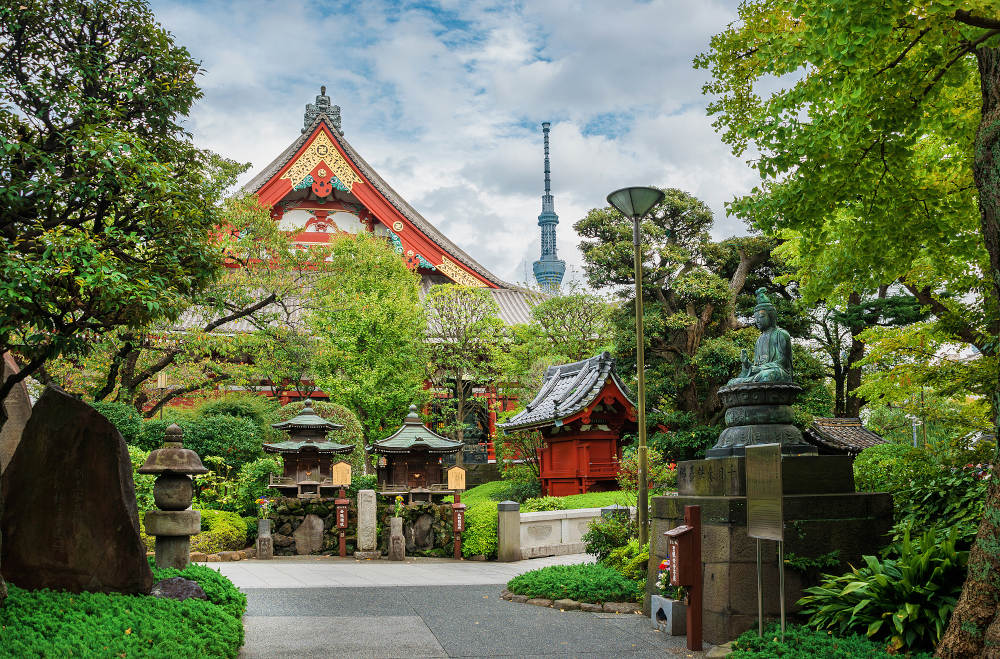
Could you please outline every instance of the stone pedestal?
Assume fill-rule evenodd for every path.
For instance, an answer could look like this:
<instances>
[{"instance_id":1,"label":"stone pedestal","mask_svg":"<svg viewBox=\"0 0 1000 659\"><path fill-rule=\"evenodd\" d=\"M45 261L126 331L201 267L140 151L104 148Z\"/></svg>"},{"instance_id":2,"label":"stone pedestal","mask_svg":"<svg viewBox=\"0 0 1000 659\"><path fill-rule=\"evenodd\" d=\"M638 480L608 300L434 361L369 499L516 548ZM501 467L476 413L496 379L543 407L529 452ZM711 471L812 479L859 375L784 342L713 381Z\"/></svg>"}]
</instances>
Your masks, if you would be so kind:
<instances>
[{"instance_id":1,"label":"stone pedestal","mask_svg":"<svg viewBox=\"0 0 1000 659\"><path fill-rule=\"evenodd\" d=\"M650 599L650 617L653 628L672 636L686 636L686 622L687 606L680 601L654 594Z\"/></svg>"},{"instance_id":2,"label":"stone pedestal","mask_svg":"<svg viewBox=\"0 0 1000 659\"><path fill-rule=\"evenodd\" d=\"M400 561L405 560L405 538L403 534L403 519L399 517L392 517L390 520L390 539L388 556L389 560Z\"/></svg>"},{"instance_id":3,"label":"stone pedestal","mask_svg":"<svg viewBox=\"0 0 1000 659\"><path fill-rule=\"evenodd\" d=\"M652 504L650 565L657 565L669 553L664 532L683 523L684 505L700 505L702 518L703 610L704 640L714 644L725 643L755 625L757 617L756 540L747 536L745 473L745 458L731 458L682 462L678 467L678 496L655 497ZM782 460L785 553L812 558L839 549L843 570L849 563L860 564L862 554L875 554L883 546L892 523L892 499L888 493L855 493L851 460L846 456L787 456ZM779 616L777 543L762 540L764 572L764 617L775 618ZM803 588L809 586L798 571L786 567L786 612L794 613ZM656 571L650 571L646 593L655 594Z\"/></svg>"},{"instance_id":4,"label":"stone pedestal","mask_svg":"<svg viewBox=\"0 0 1000 659\"><path fill-rule=\"evenodd\" d=\"M517 561L521 560L520 516L520 504L510 500L498 503L498 560L505 562Z\"/></svg>"},{"instance_id":5,"label":"stone pedestal","mask_svg":"<svg viewBox=\"0 0 1000 659\"><path fill-rule=\"evenodd\" d=\"M381 555L377 549L376 522L376 496L374 490L362 490L358 492L357 549L354 556L359 559L379 559Z\"/></svg>"},{"instance_id":6,"label":"stone pedestal","mask_svg":"<svg viewBox=\"0 0 1000 659\"><path fill-rule=\"evenodd\" d=\"M719 396L725 408L725 419L727 427L723 430L716 445L705 453L708 459L745 456L746 445L777 443L782 444L782 453L788 455L817 454L817 449L803 440L800 430L792 424L794 420L792 406L801 390L799 386L792 383L761 382L757 383L742 383L725 386L718 390Z\"/></svg>"},{"instance_id":7,"label":"stone pedestal","mask_svg":"<svg viewBox=\"0 0 1000 659\"><path fill-rule=\"evenodd\" d=\"M271 519L258 519L258 533L255 545L256 553L256 558L262 560L268 560L273 559L273 538L271 532Z\"/></svg>"}]
</instances>

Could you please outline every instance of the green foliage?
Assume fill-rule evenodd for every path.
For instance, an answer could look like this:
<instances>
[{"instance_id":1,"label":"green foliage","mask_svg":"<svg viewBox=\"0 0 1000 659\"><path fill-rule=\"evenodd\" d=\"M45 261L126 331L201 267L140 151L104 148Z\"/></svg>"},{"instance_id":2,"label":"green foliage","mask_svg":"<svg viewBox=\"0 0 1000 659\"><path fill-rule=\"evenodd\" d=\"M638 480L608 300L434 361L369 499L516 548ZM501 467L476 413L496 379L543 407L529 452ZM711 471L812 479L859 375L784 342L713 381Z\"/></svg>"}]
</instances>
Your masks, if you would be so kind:
<instances>
[{"instance_id":1,"label":"green foliage","mask_svg":"<svg viewBox=\"0 0 1000 659\"><path fill-rule=\"evenodd\" d=\"M547 346L547 353L560 363L574 362L594 356L611 347L610 336L610 318L612 307L606 300L592 293L572 291L566 294L545 298L531 308L532 324L538 329Z\"/></svg>"},{"instance_id":2,"label":"green foliage","mask_svg":"<svg viewBox=\"0 0 1000 659\"><path fill-rule=\"evenodd\" d=\"M892 548L893 557L880 560L872 556L864 556L865 565L841 576L825 575L820 585L803 590L806 594L798 603L803 607L802 614L809 616L809 625L818 629L831 629L835 634L862 633L874 639L885 639L893 650L931 648L939 641L961 591L969 552L956 549L957 530L953 530L943 541L932 532L924 533L918 541L911 541L909 532L905 532L901 541Z\"/></svg>"},{"instance_id":3,"label":"green foliage","mask_svg":"<svg viewBox=\"0 0 1000 659\"><path fill-rule=\"evenodd\" d=\"M141 517L143 513L149 510L156 509L153 494L153 488L156 476L152 475L144 475L138 473L138 469L143 465L149 454L150 453L134 446L128 446L128 450L132 469L132 475L136 496L138 511Z\"/></svg>"},{"instance_id":4,"label":"green foliage","mask_svg":"<svg viewBox=\"0 0 1000 659\"><path fill-rule=\"evenodd\" d=\"M578 564L549 566L521 574L508 582L507 587L510 592L534 598L561 599L571 599L583 602L599 603L608 602L636 602L640 594L634 581L625 578L615 570L600 564Z\"/></svg>"},{"instance_id":5,"label":"green foliage","mask_svg":"<svg viewBox=\"0 0 1000 659\"><path fill-rule=\"evenodd\" d=\"M650 496L660 495L676 485L676 470L670 468L670 463L664 457L660 450L654 446L647 446L647 479L646 483ZM634 494L638 492L639 478L638 479L639 465L637 446L630 446L623 451L617 481L622 490Z\"/></svg>"},{"instance_id":6,"label":"green foliage","mask_svg":"<svg viewBox=\"0 0 1000 659\"><path fill-rule=\"evenodd\" d=\"M239 470L236 477L236 510L241 514L255 517L257 512L256 500L260 498L270 498L278 496L278 492L267 486L270 474L281 475L283 471L283 461L280 455L269 455L244 464Z\"/></svg>"},{"instance_id":7,"label":"green foliage","mask_svg":"<svg viewBox=\"0 0 1000 659\"><path fill-rule=\"evenodd\" d=\"M559 497L565 504L567 509L590 508L604 507L612 505L634 505L634 501L631 493L626 492L620 491L590 492L581 494Z\"/></svg>"},{"instance_id":8,"label":"green foliage","mask_svg":"<svg viewBox=\"0 0 1000 659\"><path fill-rule=\"evenodd\" d=\"M260 426L249 418L216 415L201 417L196 416L172 419L152 420L144 422L136 444L145 450L151 450L162 447L165 428L172 423L176 423L182 427L184 447L195 451L203 460L208 456L218 456L223 458L226 464L233 469L239 469L242 465L263 455L263 436Z\"/></svg>"},{"instance_id":9,"label":"green foliage","mask_svg":"<svg viewBox=\"0 0 1000 659\"><path fill-rule=\"evenodd\" d=\"M502 501L503 499L495 499L496 493L501 490L507 487L507 481L503 480L496 480L484 483L474 487L461 494L461 498L462 502L468 505L481 501Z\"/></svg>"},{"instance_id":10,"label":"green foliage","mask_svg":"<svg viewBox=\"0 0 1000 659\"><path fill-rule=\"evenodd\" d=\"M529 498L522 502L520 509L521 512L533 512L562 510L567 508L565 501L559 497L547 496L539 497Z\"/></svg>"},{"instance_id":11,"label":"green foliage","mask_svg":"<svg viewBox=\"0 0 1000 659\"><path fill-rule=\"evenodd\" d=\"M826 569L831 569L840 566L842 560L840 556L840 549L835 549L824 554L814 557L801 556L790 552L786 553L784 561L787 566L800 572L805 573Z\"/></svg>"},{"instance_id":12,"label":"green foliage","mask_svg":"<svg viewBox=\"0 0 1000 659\"><path fill-rule=\"evenodd\" d=\"M355 499L359 491L364 490L377 490L377 474L367 474L355 473L352 471L351 483L349 487L346 491L348 498Z\"/></svg>"},{"instance_id":13,"label":"green foliage","mask_svg":"<svg viewBox=\"0 0 1000 659\"><path fill-rule=\"evenodd\" d=\"M493 490L489 497L494 501L515 501L521 503L533 498L541 497L541 483L536 479L517 479L501 481L504 485Z\"/></svg>"},{"instance_id":14,"label":"green foliage","mask_svg":"<svg viewBox=\"0 0 1000 659\"><path fill-rule=\"evenodd\" d=\"M202 531L191 538L191 551L213 554L222 551L230 551L242 549L247 546L247 536L246 523L237 513L227 511L202 509L201 514L201 525Z\"/></svg>"},{"instance_id":15,"label":"green foliage","mask_svg":"<svg viewBox=\"0 0 1000 659\"><path fill-rule=\"evenodd\" d=\"M706 425L699 423L696 415L692 412L675 411L662 416L661 421L668 428L668 432L656 431L651 433L648 438L649 446L661 452L664 458L676 462L704 458L706 450L717 442L724 425Z\"/></svg>"},{"instance_id":16,"label":"green foliage","mask_svg":"<svg viewBox=\"0 0 1000 659\"><path fill-rule=\"evenodd\" d=\"M142 421L141 416L133 406L118 402L110 402L96 401L89 404L100 413L118 429L127 444L132 445L138 440L142 429Z\"/></svg>"},{"instance_id":17,"label":"green foliage","mask_svg":"<svg viewBox=\"0 0 1000 659\"><path fill-rule=\"evenodd\" d=\"M315 285L315 306L308 322L318 340L314 365L317 384L335 401L356 412L369 442L381 439L400 425L410 405L422 401L425 363L423 339L426 323L419 297L417 275L406 267L401 258L385 241L363 233L337 238L331 243L330 273Z\"/></svg>"},{"instance_id":18,"label":"green foliage","mask_svg":"<svg viewBox=\"0 0 1000 659\"><path fill-rule=\"evenodd\" d=\"M728 655L728 659L817 659L894 659L900 655L887 649L884 643L877 643L860 635L834 635L830 632L820 631L793 624L786 625L784 637L782 642L780 625L772 623L765 627L763 637L759 636L756 627L740 635L732 647L733 652ZM917 652L906 655L911 659L931 659L931 653Z\"/></svg>"},{"instance_id":19,"label":"green foliage","mask_svg":"<svg viewBox=\"0 0 1000 659\"><path fill-rule=\"evenodd\" d=\"M211 398L205 401L194 410L195 414L201 417L226 416L249 419L262 429L268 428L278 407L277 401L266 396L241 393L227 393L217 398Z\"/></svg>"},{"instance_id":20,"label":"green foliage","mask_svg":"<svg viewBox=\"0 0 1000 659\"><path fill-rule=\"evenodd\" d=\"M0 197L0 353L17 348L31 372L53 356L85 354L103 333L122 327L137 329L165 316L176 317L186 298L210 284L222 262L213 237L219 215L217 202L239 173L240 166L194 147L182 124L200 92L195 82L200 64L156 22L148 4L69 0L58 3L31 1L0 5L0 39L5 55L0 61L0 87L5 90L0 108L0 169L5 175Z\"/></svg>"},{"instance_id":21,"label":"green foliage","mask_svg":"<svg viewBox=\"0 0 1000 659\"><path fill-rule=\"evenodd\" d=\"M197 581L206 592L208 600L189 599L182 602L170 599L119 594L54 592L47 590L28 591L11 584L9 595L0 609L0 654L13 657L114 656L134 656L171 658L179 656L218 657L236 658L244 639L242 617L246 608L246 598L230 581L214 570L199 565L190 565L181 571L153 569L155 579L179 576Z\"/></svg>"},{"instance_id":22,"label":"green foliage","mask_svg":"<svg viewBox=\"0 0 1000 659\"><path fill-rule=\"evenodd\" d=\"M934 472L913 480L909 485L895 493L896 509L895 513L894 540L899 541L908 529L924 530L929 528L940 538L954 533L959 547L964 549L970 547L977 533L984 509L989 482L986 467L969 465L961 467L941 467Z\"/></svg>"},{"instance_id":23,"label":"green foliage","mask_svg":"<svg viewBox=\"0 0 1000 659\"><path fill-rule=\"evenodd\" d=\"M465 521L466 527L462 537L462 553L465 558L481 555L491 558L495 557L497 552L497 531L498 517L497 502L488 500L479 500L468 504Z\"/></svg>"},{"instance_id":24,"label":"green foliage","mask_svg":"<svg viewBox=\"0 0 1000 659\"><path fill-rule=\"evenodd\" d=\"M937 470L937 466L928 452L905 444L891 444L887 443L866 448L856 458L853 464L856 488L860 492L890 492L894 495L915 480L931 475Z\"/></svg>"},{"instance_id":25,"label":"green foliage","mask_svg":"<svg viewBox=\"0 0 1000 659\"><path fill-rule=\"evenodd\" d=\"M648 543L644 546L640 546L638 538L631 538L626 545L613 549L603 561L603 564L615 570L627 579L636 582L638 588L643 589L646 581L649 557L649 548Z\"/></svg>"},{"instance_id":26,"label":"green foliage","mask_svg":"<svg viewBox=\"0 0 1000 659\"><path fill-rule=\"evenodd\" d=\"M588 531L581 538L586 544L586 552L596 557L599 562L605 561L613 550L626 546L630 540L638 537L638 525L626 515L612 515L605 517L598 517L590 522Z\"/></svg>"}]
</instances>

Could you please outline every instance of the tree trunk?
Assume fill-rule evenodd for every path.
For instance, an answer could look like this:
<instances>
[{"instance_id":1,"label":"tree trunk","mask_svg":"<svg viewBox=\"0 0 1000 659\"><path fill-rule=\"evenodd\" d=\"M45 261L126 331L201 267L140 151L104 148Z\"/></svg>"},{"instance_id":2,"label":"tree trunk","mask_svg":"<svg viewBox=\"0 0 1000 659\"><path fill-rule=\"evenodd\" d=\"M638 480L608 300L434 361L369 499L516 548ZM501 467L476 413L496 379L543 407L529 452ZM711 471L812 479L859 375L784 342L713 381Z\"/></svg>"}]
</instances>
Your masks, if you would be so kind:
<instances>
[{"instance_id":1,"label":"tree trunk","mask_svg":"<svg viewBox=\"0 0 1000 659\"><path fill-rule=\"evenodd\" d=\"M851 344L849 349L846 367L845 390L846 402L843 416L849 418L859 417L864 401L854 393L861 383L862 370L857 364L864 357L865 345L857 336L866 329L864 322L850 327ZM852 292L849 297L848 305L858 307L861 303L860 295L856 292Z\"/></svg>"},{"instance_id":2,"label":"tree trunk","mask_svg":"<svg viewBox=\"0 0 1000 659\"><path fill-rule=\"evenodd\" d=\"M7 420L8 416L6 412L6 407L4 403L4 398L0 398L0 430L1 432ZM7 586L1 574L0 577L0 606L7 597ZM3 502L2 488L0 488L0 518L2 518L4 501ZM0 555L2 555L2 528L0 528Z\"/></svg>"},{"instance_id":3,"label":"tree trunk","mask_svg":"<svg viewBox=\"0 0 1000 659\"><path fill-rule=\"evenodd\" d=\"M936 652L936 656L949 658L1000 657L1000 617L997 612L1000 601L1000 465L995 457L990 486L975 543L970 553L967 578L960 597ZM982 234L989 258L994 299L1000 300L1000 48L981 48L976 51L983 100L981 121L978 128L975 143L973 174L978 191ZM992 348L996 351L1000 333L995 321L990 328ZM995 416L1000 390L1000 373L996 373L993 404ZM1000 439L1000 428L995 427L996 436Z\"/></svg>"},{"instance_id":4,"label":"tree trunk","mask_svg":"<svg viewBox=\"0 0 1000 659\"><path fill-rule=\"evenodd\" d=\"M457 399L456 404L457 423L456 438L462 444L459 450L456 454L456 466L464 466L464 433L465 391L464 384L460 375L457 380L455 390Z\"/></svg>"}]
</instances>

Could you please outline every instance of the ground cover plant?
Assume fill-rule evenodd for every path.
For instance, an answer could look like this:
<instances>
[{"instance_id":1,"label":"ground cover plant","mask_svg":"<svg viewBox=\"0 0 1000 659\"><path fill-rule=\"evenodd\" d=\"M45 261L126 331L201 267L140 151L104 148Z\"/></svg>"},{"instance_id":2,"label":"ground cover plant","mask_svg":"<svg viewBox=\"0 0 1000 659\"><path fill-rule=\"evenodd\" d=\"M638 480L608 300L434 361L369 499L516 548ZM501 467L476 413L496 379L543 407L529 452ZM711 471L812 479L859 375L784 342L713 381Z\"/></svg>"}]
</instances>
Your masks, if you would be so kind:
<instances>
[{"instance_id":1,"label":"ground cover plant","mask_svg":"<svg viewBox=\"0 0 1000 659\"><path fill-rule=\"evenodd\" d=\"M728 655L728 659L768 659L780 657L787 659L814 659L820 657L824 659L888 659L903 656L898 653L889 651L883 643L876 642L859 635L838 636L828 631L819 631L793 624L786 625L784 641L781 640L780 625L772 624L765 627L763 637L759 636L756 627L740 635L732 647L733 651ZM922 652L906 655L912 659L930 659L931 654Z\"/></svg>"},{"instance_id":2,"label":"ground cover plant","mask_svg":"<svg viewBox=\"0 0 1000 659\"><path fill-rule=\"evenodd\" d=\"M214 570L199 565L189 565L183 570L153 570L155 580L178 576L198 581L209 600L190 599L183 601L113 593L72 593L44 590L28 591L10 583L10 593L0 610L0 655L13 657L132 656L173 658L180 657L236 657L243 642L242 616L246 608L246 597L230 581Z\"/></svg>"},{"instance_id":3,"label":"ground cover plant","mask_svg":"<svg viewBox=\"0 0 1000 659\"><path fill-rule=\"evenodd\" d=\"M597 603L612 602L635 602L642 594L636 583L627 579L615 570L604 565L588 563L586 564L549 566L528 572L518 576L508 582L507 587L510 592L534 598L561 599L571 599L583 602Z\"/></svg>"}]
</instances>

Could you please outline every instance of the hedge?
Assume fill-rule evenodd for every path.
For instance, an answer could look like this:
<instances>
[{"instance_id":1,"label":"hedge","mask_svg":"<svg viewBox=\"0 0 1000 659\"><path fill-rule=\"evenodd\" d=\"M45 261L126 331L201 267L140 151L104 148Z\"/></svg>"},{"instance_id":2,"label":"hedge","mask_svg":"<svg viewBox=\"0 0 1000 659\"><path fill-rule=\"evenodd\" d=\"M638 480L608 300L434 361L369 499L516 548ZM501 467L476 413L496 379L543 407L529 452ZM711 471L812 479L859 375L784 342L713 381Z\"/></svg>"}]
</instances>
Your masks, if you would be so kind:
<instances>
[{"instance_id":1,"label":"hedge","mask_svg":"<svg viewBox=\"0 0 1000 659\"><path fill-rule=\"evenodd\" d=\"M246 523L238 513L218 510L201 510L201 532L191 537L191 551L212 554L222 551L230 551L242 549L247 545L247 530Z\"/></svg>"},{"instance_id":2,"label":"hedge","mask_svg":"<svg viewBox=\"0 0 1000 659\"><path fill-rule=\"evenodd\" d=\"M586 563L573 565L555 565L533 570L518 576L508 582L507 587L509 592L534 598L561 599L566 598L584 602L596 603L613 602L637 602L643 588L613 569L601 564Z\"/></svg>"},{"instance_id":3,"label":"hedge","mask_svg":"<svg viewBox=\"0 0 1000 659\"><path fill-rule=\"evenodd\" d=\"M237 470L244 464L263 456L264 435L262 429L255 422L247 418L221 415L212 416L176 419L150 420L143 423L142 431L136 443L141 449L150 450L162 447L164 439L164 430L172 423L177 423L183 430L183 439L184 447L193 450L203 459L208 456L218 456L223 458L228 466Z\"/></svg>"},{"instance_id":4,"label":"hedge","mask_svg":"<svg viewBox=\"0 0 1000 659\"><path fill-rule=\"evenodd\" d=\"M112 593L72 593L43 590L29 591L9 583L9 594L0 610L0 656L34 657L105 656L139 656L172 659L179 657L237 657L244 638L242 616L246 608L246 598L230 581L214 570L191 564L184 571L154 569L155 580L179 576L199 581L209 600L189 599L182 602L170 599Z\"/></svg>"},{"instance_id":5,"label":"hedge","mask_svg":"<svg viewBox=\"0 0 1000 659\"><path fill-rule=\"evenodd\" d=\"M495 557L497 552L497 539L498 513L497 502L486 500L480 500L467 505L465 521L465 530L462 536L462 555L467 558L479 555L483 555L489 558Z\"/></svg>"}]
</instances>

